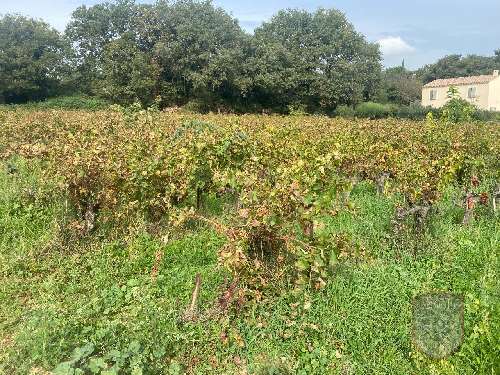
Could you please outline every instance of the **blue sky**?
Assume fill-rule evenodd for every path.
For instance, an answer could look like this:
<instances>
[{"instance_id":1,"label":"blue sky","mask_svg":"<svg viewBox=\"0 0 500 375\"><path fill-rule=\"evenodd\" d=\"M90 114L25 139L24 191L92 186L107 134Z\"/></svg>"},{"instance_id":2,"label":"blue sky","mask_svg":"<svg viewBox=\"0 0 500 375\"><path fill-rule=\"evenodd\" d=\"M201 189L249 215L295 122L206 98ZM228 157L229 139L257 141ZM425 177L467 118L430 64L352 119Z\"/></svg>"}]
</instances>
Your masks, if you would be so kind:
<instances>
[{"instance_id":1,"label":"blue sky","mask_svg":"<svg viewBox=\"0 0 500 375\"><path fill-rule=\"evenodd\" d=\"M239 20L242 27L250 32L264 21L270 19L275 12L284 8L299 8L313 10L319 7L334 7L344 12L357 29L365 35L369 41L380 42L384 57L384 65L389 66L399 65L404 57L407 67L417 68L425 64L430 63L447 54L473 54L492 55L494 50L500 48L500 24L498 20L500 13L500 0L337 0L263 0L243 1L215 0L214 2L228 11ZM70 17L72 10L82 4L93 5L100 0L0 0L0 14L15 12L46 20L59 30L63 30Z\"/></svg>"}]
</instances>

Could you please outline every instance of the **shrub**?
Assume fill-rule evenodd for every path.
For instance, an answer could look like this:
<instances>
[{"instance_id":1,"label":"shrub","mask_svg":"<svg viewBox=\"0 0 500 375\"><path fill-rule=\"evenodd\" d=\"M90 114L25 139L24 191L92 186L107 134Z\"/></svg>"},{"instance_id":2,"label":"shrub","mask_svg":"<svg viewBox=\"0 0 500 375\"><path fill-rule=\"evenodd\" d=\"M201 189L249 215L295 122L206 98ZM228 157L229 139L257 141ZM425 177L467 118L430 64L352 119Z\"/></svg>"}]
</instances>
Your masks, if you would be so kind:
<instances>
[{"instance_id":1,"label":"shrub","mask_svg":"<svg viewBox=\"0 0 500 375\"><path fill-rule=\"evenodd\" d=\"M264 112L265 112L265 108L259 103L251 102L246 103L241 101L239 101L231 105L234 112L235 113L242 114L255 113L260 114Z\"/></svg>"},{"instance_id":2,"label":"shrub","mask_svg":"<svg viewBox=\"0 0 500 375\"><path fill-rule=\"evenodd\" d=\"M355 113L356 117L374 119L386 118L391 114L391 110L390 106L378 103L370 102L360 103L356 108Z\"/></svg>"},{"instance_id":3,"label":"shrub","mask_svg":"<svg viewBox=\"0 0 500 375\"><path fill-rule=\"evenodd\" d=\"M460 97L457 87L451 86L450 87L447 95L450 100L443 106L442 111L441 117L443 121L455 123L471 121L475 115L478 109L472 104Z\"/></svg>"},{"instance_id":4,"label":"shrub","mask_svg":"<svg viewBox=\"0 0 500 375\"><path fill-rule=\"evenodd\" d=\"M442 108L442 113L441 118L445 121L455 123L471 121L476 116L477 108L465 100L464 99L455 97L449 100Z\"/></svg>"},{"instance_id":5,"label":"shrub","mask_svg":"<svg viewBox=\"0 0 500 375\"><path fill-rule=\"evenodd\" d=\"M202 101L197 99L193 99L184 105L182 108L184 111L198 113L206 113L210 112L210 105L205 102Z\"/></svg>"},{"instance_id":6,"label":"shrub","mask_svg":"<svg viewBox=\"0 0 500 375\"><path fill-rule=\"evenodd\" d=\"M63 96L45 100L44 102L29 103L25 106L32 107L38 109L54 109L77 110L90 110L92 111L106 109L109 107L110 103L103 99L97 97L77 96Z\"/></svg>"},{"instance_id":7,"label":"shrub","mask_svg":"<svg viewBox=\"0 0 500 375\"><path fill-rule=\"evenodd\" d=\"M297 103L293 104L288 105L288 114L292 116L303 116L307 114L307 106L303 104Z\"/></svg>"},{"instance_id":8,"label":"shrub","mask_svg":"<svg viewBox=\"0 0 500 375\"><path fill-rule=\"evenodd\" d=\"M355 111L353 107L345 105L341 105L337 107L335 111L335 116L337 116L345 118L353 118L355 115Z\"/></svg>"},{"instance_id":9,"label":"shrub","mask_svg":"<svg viewBox=\"0 0 500 375\"><path fill-rule=\"evenodd\" d=\"M491 111L483 110L477 110L473 115L473 119L479 121L491 121L496 122L500 121L500 112Z\"/></svg>"},{"instance_id":10,"label":"shrub","mask_svg":"<svg viewBox=\"0 0 500 375\"><path fill-rule=\"evenodd\" d=\"M433 117L439 117L441 111L438 109L430 107L426 107L422 106L418 101L407 106L405 105L399 106L395 114L395 117L400 118L404 118L414 120L424 120L429 112L433 114Z\"/></svg>"}]
</instances>

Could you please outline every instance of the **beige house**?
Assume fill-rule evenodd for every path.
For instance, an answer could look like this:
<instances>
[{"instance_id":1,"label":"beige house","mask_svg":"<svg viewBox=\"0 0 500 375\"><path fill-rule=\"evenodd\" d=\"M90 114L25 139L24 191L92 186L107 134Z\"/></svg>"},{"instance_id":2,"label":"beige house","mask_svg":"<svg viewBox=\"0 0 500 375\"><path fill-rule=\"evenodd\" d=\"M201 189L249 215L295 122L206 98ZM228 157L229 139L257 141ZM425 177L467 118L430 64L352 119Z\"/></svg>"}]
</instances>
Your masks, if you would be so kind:
<instances>
[{"instance_id":1,"label":"beige house","mask_svg":"<svg viewBox=\"0 0 500 375\"><path fill-rule=\"evenodd\" d=\"M461 97L480 108L485 110L500 111L500 82L499 71L495 70L492 75L486 75L467 77L462 77L447 79L439 79L431 82L423 86L422 93L422 105L437 108L442 107L448 100L447 93L450 86L455 86L458 90Z\"/></svg>"}]
</instances>

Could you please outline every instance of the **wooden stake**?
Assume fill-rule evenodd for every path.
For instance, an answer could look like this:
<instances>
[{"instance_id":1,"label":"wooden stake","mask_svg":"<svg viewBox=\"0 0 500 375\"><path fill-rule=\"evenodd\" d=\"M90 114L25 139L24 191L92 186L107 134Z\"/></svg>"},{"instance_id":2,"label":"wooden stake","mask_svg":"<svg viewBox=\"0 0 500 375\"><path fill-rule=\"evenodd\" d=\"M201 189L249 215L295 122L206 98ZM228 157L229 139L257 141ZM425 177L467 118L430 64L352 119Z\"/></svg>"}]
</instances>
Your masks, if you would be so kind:
<instances>
[{"instance_id":1,"label":"wooden stake","mask_svg":"<svg viewBox=\"0 0 500 375\"><path fill-rule=\"evenodd\" d=\"M197 302L199 295L201 284L201 277L200 273L198 273L195 278L195 286L193 290L190 307L189 308L189 312L194 315L197 309Z\"/></svg>"}]
</instances>

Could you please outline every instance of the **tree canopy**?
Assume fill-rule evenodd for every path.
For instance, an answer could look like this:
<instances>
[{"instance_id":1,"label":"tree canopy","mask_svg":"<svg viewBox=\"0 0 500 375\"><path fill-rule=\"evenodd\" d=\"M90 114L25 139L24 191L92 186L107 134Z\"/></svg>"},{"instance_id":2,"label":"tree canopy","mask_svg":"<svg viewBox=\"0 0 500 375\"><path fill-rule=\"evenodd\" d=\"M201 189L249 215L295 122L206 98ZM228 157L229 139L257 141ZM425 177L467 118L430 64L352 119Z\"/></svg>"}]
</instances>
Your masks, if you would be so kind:
<instances>
[{"instance_id":1,"label":"tree canopy","mask_svg":"<svg viewBox=\"0 0 500 375\"><path fill-rule=\"evenodd\" d=\"M196 97L207 97L229 99L240 95L238 83L241 74L239 70L246 56L249 37L245 34L234 19L222 9L216 7L209 1L180 0L175 2L159 1L152 5L137 4L131 0L120 0L114 3L104 3L90 7L82 6L75 11L66 32L76 47L78 59L78 69L90 93L103 93L111 99L120 102L138 100L145 102L151 101L157 96L161 96L165 105L184 103Z\"/></svg>"},{"instance_id":2,"label":"tree canopy","mask_svg":"<svg viewBox=\"0 0 500 375\"><path fill-rule=\"evenodd\" d=\"M436 79L471 76L476 75L487 75L492 74L493 70L500 69L500 50L496 50L494 56L491 57L487 56L469 55L465 57L461 55L452 55L446 56L437 61L436 63L427 65L417 71L417 75L421 78L424 84L432 81Z\"/></svg>"},{"instance_id":3,"label":"tree canopy","mask_svg":"<svg viewBox=\"0 0 500 375\"><path fill-rule=\"evenodd\" d=\"M408 105L415 102L420 101L421 95L422 83L415 73L408 70L403 66L399 67L395 67L384 70L382 76L380 92L376 99L381 102L387 102L405 105Z\"/></svg>"},{"instance_id":4,"label":"tree canopy","mask_svg":"<svg viewBox=\"0 0 500 375\"><path fill-rule=\"evenodd\" d=\"M44 22L16 15L7 15L0 18L0 103L20 103L32 100L38 100L57 94L64 74L67 67L65 61L69 45L59 33Z\"/></svg>"},{"instance_id":5,"label":"tree canopy","mask_svg":"<svg viewBox=\"0 0 500 375\"><path fill-rule=\"evenodd\" d=\"M0 102L15 103L39 100L65 93L93 95L121 104L139 102L146 105L156 102L163 106L183 105L189 103L211 109L224 107L242 111L266 109L282 111L298 108L313 112L330 112L340 105L352 106L363 101L374 100L408 105L419 99L421 85L434 79L477 74L491 74L492 70L500 68L500 49L491 57L450 55L413 73L400 67L382 70L379 46L366 40L339 10L319 9L314 12L299 10L283 10L256 29L253 35L246 33L235 18L209 0L158 0L152 4L144 4L131 0L116 0L89 6L80 6L74 11L63 35L44 22L15 15L0 16Z\"/></svg>"},{"instance_id":6,"label":"tree canopy","mask_svg":"<svg viewBox=\"0 0 500 375\"><path fill-rule=\"evenodd\" d=\"M280 100L282 104L290 104L299 103L310 107L333 108L340 104L351 104L373 96L375 83L380 79L381 66L380 61L380 53L377 45L368 43L362 35L358 33L341 12L331 9L320 9L314 13L297 10L289 10L281 11L270 20L255 31L256 52L252 59L254 75L254 86L266 102Z\"/></svg>"}]
</instances>

